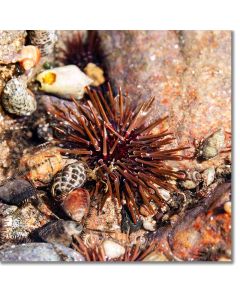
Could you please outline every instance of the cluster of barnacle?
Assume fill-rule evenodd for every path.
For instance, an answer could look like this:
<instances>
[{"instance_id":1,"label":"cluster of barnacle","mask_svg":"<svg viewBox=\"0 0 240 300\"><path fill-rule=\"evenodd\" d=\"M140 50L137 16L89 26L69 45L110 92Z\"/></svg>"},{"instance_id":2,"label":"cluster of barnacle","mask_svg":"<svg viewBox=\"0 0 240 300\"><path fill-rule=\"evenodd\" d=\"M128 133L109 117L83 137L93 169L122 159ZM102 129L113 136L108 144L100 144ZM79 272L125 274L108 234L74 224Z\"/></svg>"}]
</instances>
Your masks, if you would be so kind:
<instances>
[{"instance_id":1,"label":"cluster of barnacle","mask_svg":"<svg viewBox=\"0 0 240 300\"><path fill-rule=\"evenodd\" d=\"M154 97L139 105L134 105L130 97L120 89L115 95L110 84L105 89L97 88L105 82L103 58L96 33L90 31L84 43L79 35L74 35L72 39L67 40L62 59L63 66L41 72L36 78L40 85L40 90L71 101L58 106L52 103L48 106L48 113L53 123L50 143L41 149L37 148L35 152L25 154L20 161L19 176L0 185L0 200L10 210L3 217L1 224L2 240L16 240L24 238L29 240L63 244L75 248L88 260L101 261L131 261L142 260L154 251L159 254L157 242L148 243L140 242L137 233L131 242L121 245L119 238L115 238L112 229L103 227L109 221L106 208L109 204L114 213L116 233L129 240L129 235L144 229L142 234L156 231L159 225L168 220L170 216L191 202L181 188L194 190L202 180L207 187L213 182L216 171L210 168L204 174L186 172L169 166L166 161L179 161L195 157L209 159L217 155L223 143L223 131L217 132L201 143L195 156L185 156L183 152L189 146L176 146L174 134L163 127L167 117L160 118L150 124L146 125L154 101ZM14 78L7 83L3 93L3 104L7 111L19 115L30 115L36 108L35 98L28 89L25 81L21 78ZM55 36L51 33L46 41L41 34L31 30L29 36L33 46L26 46L21 53L25 60L18 60L27 73L38 63L40 50L43 44L42 55L52 52ZM31 208L39 216L29 230L29 219L17 207L24 208L28 199L32 200ZM25 54L30 50L35 51L34 62L29 61L30 54ZM96 228L92 228L100 217L104 221ZM93 235L98 236L95 242L91 241ZM48 200L42 201L41 192ZM9 227L10 223L21 224ZM22 98L15 92L20 90ZM86 236L91 239L86 243ZM18 233L14 234L17 226ZM24 104L20 101L24 98ZM46 214L45 220L42 214Z\"/></svg>"}]
</instances>

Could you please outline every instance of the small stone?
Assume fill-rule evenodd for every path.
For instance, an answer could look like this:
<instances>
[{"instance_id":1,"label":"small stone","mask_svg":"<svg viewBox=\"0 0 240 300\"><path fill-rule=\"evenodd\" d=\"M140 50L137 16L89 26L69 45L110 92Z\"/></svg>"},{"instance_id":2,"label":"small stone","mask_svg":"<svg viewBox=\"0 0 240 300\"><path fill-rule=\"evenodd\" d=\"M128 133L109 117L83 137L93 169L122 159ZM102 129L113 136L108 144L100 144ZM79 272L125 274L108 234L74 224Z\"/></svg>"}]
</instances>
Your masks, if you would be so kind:
<instances>
[{"instance_id":1,"label":"small stone","mask_svg":"<svg viewBox=\"0 0 240 300\"><path fill-rule=\"evenodd\" d=\"M117 258L125 254L125 248L119 244L111 240L105 240L102 245L106 256L111 259Z\"/></svg>"},{"instance_id":2,"label":"small stone","mask_svg":"<svg viewBox=\"0 0 240 300\"><path fill-rule=\"evenodd\" d=\"M227 212L230 216L231 214L231 201L228 201L224 203L224 208L225 212Z\"/></svg>"},{"instance_id":3,"label":"small stone","mask_svg":"<svg viewBox=\"0 0 240 300\"><path fill-rule=\"evenodd\" d=\"M143 228L148 231L155 231L156 229L156 221L152 219L152 217L150 216L143 219Z\"/></svg>"}]
</instances>

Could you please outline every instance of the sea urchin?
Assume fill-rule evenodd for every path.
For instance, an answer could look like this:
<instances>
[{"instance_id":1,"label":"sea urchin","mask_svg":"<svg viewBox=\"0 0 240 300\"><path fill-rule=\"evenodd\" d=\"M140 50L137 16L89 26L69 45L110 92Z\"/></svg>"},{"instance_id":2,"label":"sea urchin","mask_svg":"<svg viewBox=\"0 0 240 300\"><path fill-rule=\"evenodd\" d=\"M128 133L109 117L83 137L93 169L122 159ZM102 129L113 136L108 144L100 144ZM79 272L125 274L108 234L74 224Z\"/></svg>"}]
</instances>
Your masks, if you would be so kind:
<instances>
[{"instance_id":1,"label":"sea urchin","mask_svg":"<svg viewBox=\"0 0 240 300\"><path fill-rule=\"evenodd\" d=\"M59 124L55 128L59 136L55 142L59 143L59 150L64 154L79 156L82 160L86 161L89 168L96 171L95 176L96 183L89 194L98 202L100 211L109 197L120 205L127 205L135 224L140 217L139 208L143 203L150 214L154 213L151 202L155 203L158 208L163 211L166 209L166 203L159 189L165 189L171 192L176 191L176 187L170 183L170 179L185 179L185 173L166 165L166 161L171 160L179 161L187 157L178 153L189 147L180 147L169 149L174 139L173 134L166 129L154 134L154 130L167 118L161 118L146 127L145 123L155 97L140 105L134 106L128 96L124 95L120 88L118 95L114 97L111 87L108 83L108 91L105 96L101 91L87 89L89 99L84 102L78 102L74 99L75 108L66 105L62 108L52 104L49 109L49 113L55 117Z\"/></svg>"}]
</instances>

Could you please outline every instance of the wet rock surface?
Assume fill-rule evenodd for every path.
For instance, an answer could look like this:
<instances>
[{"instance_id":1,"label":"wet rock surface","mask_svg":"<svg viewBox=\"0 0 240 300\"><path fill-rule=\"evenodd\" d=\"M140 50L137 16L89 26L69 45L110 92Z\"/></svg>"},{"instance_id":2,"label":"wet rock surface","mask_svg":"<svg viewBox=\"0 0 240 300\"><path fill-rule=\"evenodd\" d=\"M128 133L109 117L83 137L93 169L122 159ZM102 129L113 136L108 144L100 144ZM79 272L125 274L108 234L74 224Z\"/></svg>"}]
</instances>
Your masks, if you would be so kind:
<instances>
[{"instance_id":1,"label":"wet rock surface","mask_svg":"<svg viewBox=\"0 0 240 300\"><path fill-rule=\"evenodd\" d=\"M0 261L5 262L64 262L62 261L69 262L77 262L84 261L84 257L77 252L60 244L36 243L28 243L30 244L25 244L14 246L4 249L0 250Z\"/></svg>"},{"instance_id":2,"label":"wet rock surface","mask_svg":"<svg viewBox=\"0 0 240 300\"><path fill-rule=\"evenodd\" d=\"M230 188L225 185L230 183L231 171L231 31L99 31L106 69L108 78L116 91L119 86L128 94L134 103L143 103L153 96L157 97L147 121L150 123L160 116L170 115L162 124L161 129L169 128L175 135L179 144L190 147L185 153L190 159L176 162L170 160L167 165L182 169L192 174L199 173L197 180L190 178L182 185L175 179L172 184L181 190L181 195L170 195L166 200L170 210L154 216L154 231L144 229L143 222L134 223L121 215L121 207L116 207L113 201L107 201L103 211L99 213L96 203L92 202L81 236L82 242L91 250L101 246L104 240L111 239L127 249L139 244L141 254L148 241L156 240L161 247L155 249L152 256L146 256L146 260L152 261L203 260L231 260L231 239ZM19 161L27 152L34 156L34 149L42 143L51 141L52 135L51 125L56 126L47 111L52 103L61 108L65 107L66 101L40 92L35 80L36 75L44 70L41 63L28 79L28 86L35 94L37 101L37 109L30 117L15 117L9 114L0 106L0 183L19 175ZM79 252L58 244L33 243L11 246L11 244L24 242L15 239L18 228L25 239L29 234L49 222L57 219L70 220L51 195L49 181L44 187L44 209L49 213L46 217L32 204L9 208L1 211L1 217L6 220L4 227L10 235L3 236L5 244L1 245L0 261L81 261L86 259L86 252L81 252L71 244L72 240L67 244ZM0 97L6 83L19 72L16 64L12 62L14 56L26 42L26 31L16 31L15 36L8 40L0 40L0 66ZM74 31L57 31L58 40L53 54L44 58L50 68L64 65L57 58L66 40ZM221 142L208 143L210 136L215 132L221 132ZM94 250L88 260L97 260L99 253ZM127 250L125 256L120 261L131 260ZM11 44L12 53L6 51L6 44ZM72 102L67 101L68 107L75 108ZM142 256L132 255L131 259L136 260ZM87 33L82 31L83 39ZM5 233L0 225L1 234ZM199 142L197 147L195 141Z\"/></svg>"}]
</instances>

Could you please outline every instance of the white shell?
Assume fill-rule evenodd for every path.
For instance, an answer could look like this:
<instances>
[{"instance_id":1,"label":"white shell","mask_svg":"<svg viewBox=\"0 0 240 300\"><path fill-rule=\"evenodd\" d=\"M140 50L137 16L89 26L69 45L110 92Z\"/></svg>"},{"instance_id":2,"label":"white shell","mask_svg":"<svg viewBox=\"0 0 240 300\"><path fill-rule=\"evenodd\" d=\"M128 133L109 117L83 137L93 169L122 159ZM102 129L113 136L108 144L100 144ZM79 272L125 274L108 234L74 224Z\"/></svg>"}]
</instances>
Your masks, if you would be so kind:
<instances>
[{"instance_id":1,"label":"white shell","mask_svg":"<svg viewBox=\"0 0 240 300\"><path fill-rule=\"evenodd\" d=\"M106 256L111 259L117 258L125 254L125 248L119 244L113 241L109 240L105 240L102 245Z\"/></svg>"},{"instance_id":2,"label":"white shell","mask_svg":"<svg viewBox=\"0 0 240 300\"><path fill-rule=\"evenodd\" d=\"M156 229L156 221L152 219L152 217L150 216L143 219L143 228L148 231L155 231Z\"/></svg>"},{"instance_id":3,"label":"white shell","mask_svg":"<svg viewBox=\"0 0 240 300\"><path fill-rule=\"evenodd\" d=\"M231 201L228 201L224 203L224 208L225 212L227 212L230 216L231 214Z\"/></svg>"},{"instance_id":4,"label":"white shell","mask_svg":"<svg viewBox=\"0 0 240 300\"><path fill-rule=\"evenodd\" d=\"M40 90L49 93L68 99L71 99L72 96L76 99L81 99L85 92L85 87L90 85L93 82L92 79L85 75L76 65L72 65L65 66L51 69L43 72L38 75L36 79L40 82L41 85ZM54 79L52 80L47 80L48 76Z\"/></svg>"},{"instance_id":5,"label":"white shell","mask_svg":"<svg viewBox=\"0 0 240 300\"><path fill-rule=\"evenodd\" d=\"M213 183L213 182L215 178L215 168L213 167L211 167L207 169L203 172L203 176L205 184L208 186Z\"/></svg>"}]
</instances>

